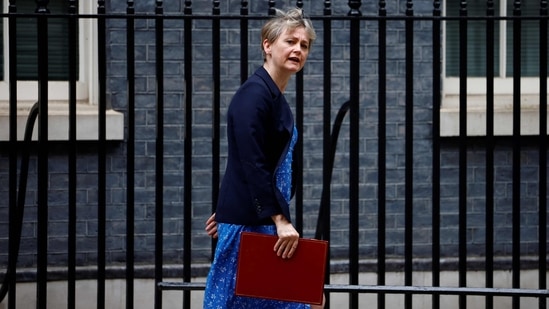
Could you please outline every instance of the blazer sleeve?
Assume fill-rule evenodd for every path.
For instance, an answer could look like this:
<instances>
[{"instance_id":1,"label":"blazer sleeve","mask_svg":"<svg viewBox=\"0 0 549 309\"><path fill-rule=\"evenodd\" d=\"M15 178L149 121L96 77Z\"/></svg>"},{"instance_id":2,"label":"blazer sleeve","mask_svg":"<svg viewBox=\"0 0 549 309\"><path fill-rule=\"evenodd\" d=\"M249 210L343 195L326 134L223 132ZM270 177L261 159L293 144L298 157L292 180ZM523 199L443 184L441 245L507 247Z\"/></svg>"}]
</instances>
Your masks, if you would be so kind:
<instances>
[{"instance_id":1,"label":"blazer sleeve","mask_svg":"<svg viewBox=\"0 0 549 309\"><path fill-rule=\"evenodd\" d=\"M278 143L273 140L273 98L268 88L260 82L253 82L244 84L232 100L237 103L232 106L230 114L232 118L231 124L236 148L245 179L256 214L259 219L265 219L276 214L284 214L289 221L289 207L286 202L281 206L280 193L275 187L273 174L281 152L280 147L274 147Z\"/></svg>"}]
</instances>

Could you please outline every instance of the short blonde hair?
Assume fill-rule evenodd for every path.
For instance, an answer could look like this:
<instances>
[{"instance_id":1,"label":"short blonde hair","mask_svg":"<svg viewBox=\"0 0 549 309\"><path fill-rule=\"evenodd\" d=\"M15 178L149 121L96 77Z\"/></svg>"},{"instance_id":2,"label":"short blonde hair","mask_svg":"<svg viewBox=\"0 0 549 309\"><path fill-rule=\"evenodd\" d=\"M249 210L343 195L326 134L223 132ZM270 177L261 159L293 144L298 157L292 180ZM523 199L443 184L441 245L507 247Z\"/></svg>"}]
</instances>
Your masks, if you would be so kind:
<instances>
[{"instance_id":1,"label":"short blonde hair","mask_svg":"<svg viewBox=\"0 0 549 309\"><path fill-rule=\"evenodd\" d=\"M276 14L262 27L261 34L261 48L264 60L266 59L266 54L263 47L263 43L266 39L270 43L272 43L278 39L286 30L293 30L300 27L304 27L309 38L309 47L316 38L316 33L310 20L304 17L302 9L298 8L294 8L285 12L279 9L275 9Z\"/></svg>"}]
</instances>

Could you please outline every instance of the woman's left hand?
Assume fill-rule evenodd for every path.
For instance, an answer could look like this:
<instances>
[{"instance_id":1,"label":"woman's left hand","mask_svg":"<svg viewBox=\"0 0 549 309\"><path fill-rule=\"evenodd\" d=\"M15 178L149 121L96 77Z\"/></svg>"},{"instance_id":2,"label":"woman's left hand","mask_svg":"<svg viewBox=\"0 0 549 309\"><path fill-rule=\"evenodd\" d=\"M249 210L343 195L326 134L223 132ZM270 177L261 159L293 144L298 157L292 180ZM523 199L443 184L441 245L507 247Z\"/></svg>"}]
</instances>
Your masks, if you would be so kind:
<instances>
[{"instance_id":1,"label":"woman's left hand","mask_svg":"<svg viewBox=\"0 0 549 309\"><path fill-rule=\"evenodd\" d=\"M277 230L278 239L275 245L273 250L277 252L277 256L281 256L283 258L291 258L295 253L297 249L299 238L299 234L292 224L282 215L276 215L271 217L276 224Z\"/></svg>"},{"instance_id":2,"label":"woman's left hand","mask_svg":"<svg viewBox=\"0 0 549 309\"><path fill-rule=\"evenodd\" d=\"M217 223L215 220L215 213L213 213L207 220L205 224L206 224L205 231L206 229L207 234L213 238L217 238L218 237L217 228Z\"/></svg>"}]
</instances>

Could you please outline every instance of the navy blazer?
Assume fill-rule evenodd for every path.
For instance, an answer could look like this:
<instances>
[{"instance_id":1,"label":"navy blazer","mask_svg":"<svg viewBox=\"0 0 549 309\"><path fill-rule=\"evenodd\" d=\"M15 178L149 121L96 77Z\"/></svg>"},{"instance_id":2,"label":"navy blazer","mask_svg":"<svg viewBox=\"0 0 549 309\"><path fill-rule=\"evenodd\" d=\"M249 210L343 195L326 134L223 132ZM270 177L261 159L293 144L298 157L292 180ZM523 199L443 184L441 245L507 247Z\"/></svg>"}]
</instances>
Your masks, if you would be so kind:
<instances>
[{"instance_id":1,"label":"navy blazer","mask_svg":"<svg viewBox=\"0 0 549 309\"><path fill-rule=\"evenodd\" d=\"M294 125L292 112L285 98L270 76L264 68L260 67L238 90L232 99L228 109L227 116L228 159L225 173L222 182L216 210L216 221L242 225L258 225L275 224L270 217L277 214L282 214L291 222L289 206L281 193L276 186L275 175L288 149ZM295 191L295 178L292 182L292 197Z\"/></svg>"}]
</instances>

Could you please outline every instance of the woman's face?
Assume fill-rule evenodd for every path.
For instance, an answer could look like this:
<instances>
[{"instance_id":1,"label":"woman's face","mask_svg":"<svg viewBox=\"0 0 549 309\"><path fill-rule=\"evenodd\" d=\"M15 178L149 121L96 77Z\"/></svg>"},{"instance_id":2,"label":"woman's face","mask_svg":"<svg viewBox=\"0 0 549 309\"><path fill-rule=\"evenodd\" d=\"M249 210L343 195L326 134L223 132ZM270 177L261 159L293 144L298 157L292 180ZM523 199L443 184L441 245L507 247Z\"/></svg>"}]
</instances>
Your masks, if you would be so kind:
<instances>
[{"instance_id":1,"label":"woman's face","mask_svg":"<svg viewBox=\"0 0 549 309\"><path fill-rule=\"evenodd\" d=\"M296 73L302 69L308 57L310 44L305 28L299 27L295 29L287 30L272 43L270 43L266 40L263 42L265 51L267 55L267 61L269 62L277 68L292 73Z\"/></svg>"}]
</instances>

